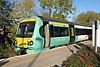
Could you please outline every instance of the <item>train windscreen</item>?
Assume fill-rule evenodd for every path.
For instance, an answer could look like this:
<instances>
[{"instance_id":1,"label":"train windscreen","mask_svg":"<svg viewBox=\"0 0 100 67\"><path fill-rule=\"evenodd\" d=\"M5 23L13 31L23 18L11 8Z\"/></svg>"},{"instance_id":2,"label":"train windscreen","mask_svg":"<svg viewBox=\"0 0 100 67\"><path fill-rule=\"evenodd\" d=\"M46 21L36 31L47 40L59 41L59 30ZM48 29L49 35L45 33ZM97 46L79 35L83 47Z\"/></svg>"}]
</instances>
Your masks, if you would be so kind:
<instances>
[{"instance_id":1,"label":"train windscreen","mask_svg":"<svg viewBox=\"0 0 100 67\"><path fill-rule=\"evenodd\" d=\"M35 22L33 21L31 22L25 22L20 24L17 32L17 37L32 37L35 25Z\"/></svg>"}]
</instances>

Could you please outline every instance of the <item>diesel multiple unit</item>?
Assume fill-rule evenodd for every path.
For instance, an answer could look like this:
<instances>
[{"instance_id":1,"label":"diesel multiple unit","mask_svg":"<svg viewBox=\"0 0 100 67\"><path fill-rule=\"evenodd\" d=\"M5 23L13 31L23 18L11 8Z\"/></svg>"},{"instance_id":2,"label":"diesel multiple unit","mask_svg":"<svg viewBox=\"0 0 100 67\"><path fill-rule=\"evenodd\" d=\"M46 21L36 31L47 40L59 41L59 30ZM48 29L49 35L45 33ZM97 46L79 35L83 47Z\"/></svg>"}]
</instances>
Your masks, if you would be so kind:
<instances>
[{"instance_id":1,"label":"diesel multiple unit","mask_svg":"<svg viewBox=\"0 0 100 67\"><path fill-rule=\"evenodd\" d=\"M22 20L18 28L16 35L15 45L16 47L16 51L20 51L24 52L23 51L28 54L30 53L34 53L46 50L48 50L53 47L59 46L60 45L64 45L70 43L78 42L79 41L86 40L90 38L91 38L92 32L92 28L90 27L85 26L78 24L72 23L74 22L64 21L58 20L44 17L40 16L32 16L27 18L26 18Z\"/></svg>"}]
</instances>

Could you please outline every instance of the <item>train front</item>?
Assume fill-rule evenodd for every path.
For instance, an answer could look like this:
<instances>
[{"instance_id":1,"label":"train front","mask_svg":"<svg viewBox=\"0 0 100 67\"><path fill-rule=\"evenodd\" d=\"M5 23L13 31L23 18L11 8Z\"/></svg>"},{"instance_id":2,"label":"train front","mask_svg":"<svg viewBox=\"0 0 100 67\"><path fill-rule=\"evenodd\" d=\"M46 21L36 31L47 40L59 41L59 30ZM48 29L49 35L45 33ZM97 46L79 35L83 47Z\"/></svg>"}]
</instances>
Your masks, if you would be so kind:
<instances>
[{"instance_id":1,"label":"train front","mask_svg":"<svg viewBox=\"0 0 100 67\"><path fill-rule=\"evenodd\" d=\"M34 33L35 23L36 23L34 18L28 18L23 20L22 20L20 24L16 34L15 45L16 46L15 50L17 53L18 54L26 54L26 49L30 49L28 48L33 45L32 37Z\"/></svg>"}]
</instances>

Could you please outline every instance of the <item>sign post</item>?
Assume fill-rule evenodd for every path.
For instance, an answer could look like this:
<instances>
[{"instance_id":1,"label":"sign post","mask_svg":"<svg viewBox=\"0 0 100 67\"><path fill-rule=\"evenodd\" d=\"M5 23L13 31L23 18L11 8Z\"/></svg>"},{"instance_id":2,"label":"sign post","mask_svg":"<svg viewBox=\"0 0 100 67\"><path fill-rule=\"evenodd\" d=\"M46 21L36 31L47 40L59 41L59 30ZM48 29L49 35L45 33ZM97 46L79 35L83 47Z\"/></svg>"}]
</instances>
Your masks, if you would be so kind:
<instances>
[{"instance_id":1,"label":"sign post","mask_svg":"<svg viewBox=\"0 0 100 67\"><path fill-rule=\"evenodd\" d=\"M95 21L92 25L92 40L94 48L95 53L97 53L97 47L100 47L100 21L96 20L98 21Z\"/></svg>"}]
</instances>

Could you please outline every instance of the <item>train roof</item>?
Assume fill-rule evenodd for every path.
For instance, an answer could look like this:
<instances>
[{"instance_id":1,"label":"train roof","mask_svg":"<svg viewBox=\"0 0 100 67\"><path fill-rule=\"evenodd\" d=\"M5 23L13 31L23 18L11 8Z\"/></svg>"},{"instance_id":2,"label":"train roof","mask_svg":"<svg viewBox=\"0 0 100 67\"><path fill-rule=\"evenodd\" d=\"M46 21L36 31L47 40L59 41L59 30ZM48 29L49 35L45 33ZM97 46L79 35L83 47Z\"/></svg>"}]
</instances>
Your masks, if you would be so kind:
<instances>
[{"instance_id":1,"label":"train roof","mask_svg":"<svg viewBox=\"0 0 100 67\"><path fill-rule=\"evenodd\" d=\"M80 24L68 21L60 20L54 18L50 18L41 16L37 16L40 18L44 21L51 21L64 23L69 24L75 25L79 25L88 27L90 27L82 24Z\"/></svg>"}]
</instances>

